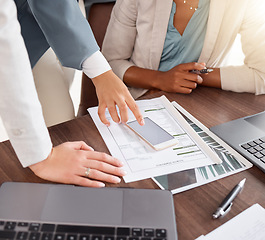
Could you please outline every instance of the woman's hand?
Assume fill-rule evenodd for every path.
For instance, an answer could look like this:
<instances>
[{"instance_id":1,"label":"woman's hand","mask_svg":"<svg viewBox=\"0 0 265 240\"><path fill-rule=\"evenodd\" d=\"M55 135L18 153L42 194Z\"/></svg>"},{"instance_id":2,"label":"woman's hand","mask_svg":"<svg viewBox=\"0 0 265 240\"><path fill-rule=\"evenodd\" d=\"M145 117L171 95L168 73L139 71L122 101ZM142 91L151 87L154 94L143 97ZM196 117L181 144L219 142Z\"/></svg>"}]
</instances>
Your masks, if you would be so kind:
<instances>
[{"instance_id":1,"label":"woman's hand","mask_svg":"<svg viewBox=\"0 0 265 240\"><path fill-rule=\"evenodd\" d=\"M203 63L197 63L193 62L191 63L187 63L178 65L166 72L159 72L157 73L157 77L154 82L154 87L167 92L175 92L188 94L192 92L192 90L196 88L197 84L201 84L203 81L202 77L200 75L193 73L189 72L192 70L201 70L205 68L205 64Z\"/></svg>"},{"instance_id":2,"label":"woman's hand","mask_svg":"<svg viewBox=\"0 0 265 240\"><path fill-rule=\"evenodd\" d=\"M197 63L193 62L191 63L187 63L178 65L166 72L137 67L135 66L128 68L124 75L124 82L129 86L138 88L153 89L158 89L163 91L170 92L187 93L185 94L191 93L193 89L197 88L197 84L201 84L203 80L201 76L197 74L189 72L192 70L201 70L205 68L205 63Z\"/></svg>"},{"instance_id":3,"label":"woman's hand","mask_svg":"<svg viewBox=\"0 0 265 240\"><path fill-rule=\"evenodd\" d=\"M112 70L111 70L104 73L97 77L92 79L94 86L95 84L98 99L99 101L98 114L100 119L104 124L108 125L110 124L105 115L106 108L108 108L110 114L113 120L118 123L123 122L124 123L128 121L128 106L136 118L140 125L144 125L144 121L142 116L136 103L125 85L122 80L121 80L114 74ZM119 116L116 108L116 104L119 107L120 117Z\"/></svg>"},{"instance_id":4,"label":"woman's hand","mask_svg":"<svg viewBox=\"0 0 265 240\"><path fill-rule=\"evenodd\" d=\"M48 158L40 162L30 166L29 167L36 175L46 180L68 184L72 184L90 187L103 187L106 185L102 182L119 183L121 179L119 178L125 175L124 169L120 168L124 165L119 160L105 153L97 152L95 151L84 142L80 141L81 142L67 142L54 147Z\"/></svg>"}]
</instances>

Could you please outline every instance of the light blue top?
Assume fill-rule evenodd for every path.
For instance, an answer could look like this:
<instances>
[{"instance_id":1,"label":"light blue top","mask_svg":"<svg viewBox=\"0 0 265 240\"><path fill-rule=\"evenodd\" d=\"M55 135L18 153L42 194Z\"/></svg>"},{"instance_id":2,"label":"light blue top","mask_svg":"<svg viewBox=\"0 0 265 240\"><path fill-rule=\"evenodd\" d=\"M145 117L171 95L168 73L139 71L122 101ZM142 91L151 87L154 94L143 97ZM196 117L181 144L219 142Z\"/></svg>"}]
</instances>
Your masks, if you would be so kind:
<instances>
[{"instance_id":1,"label":"light blue top","mask_svg":"<svg viewBox=\"0 0 265 240\"><path fill-rule=\"evenodd\" d=\"M197 62L201 53L205 37L208 19L209 12L210 0L200 0L197 11L195 11L187 26L182 36L173 25L173 20L176 9L176 5L174 1L173 2L172 8L169 21L168 26L166 37L162 54L160 62L159 71L167 71L178 65L182 63Z\"/></svg>"}]
</instances>

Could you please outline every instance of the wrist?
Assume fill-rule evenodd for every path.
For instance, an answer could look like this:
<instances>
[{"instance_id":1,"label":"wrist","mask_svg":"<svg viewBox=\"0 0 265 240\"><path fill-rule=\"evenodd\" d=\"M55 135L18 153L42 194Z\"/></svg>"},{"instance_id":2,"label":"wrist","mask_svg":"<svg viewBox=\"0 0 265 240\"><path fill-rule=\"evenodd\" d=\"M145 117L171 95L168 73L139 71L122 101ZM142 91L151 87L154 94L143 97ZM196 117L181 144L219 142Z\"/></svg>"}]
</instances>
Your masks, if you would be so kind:
<instances>
[{"instance_id":1,"label":"wrist","mask_svg":"<svg viewBox=\"0 0 265 240\"><path fill-rule=\"evenodd\" d=\"M159 89L161 79L162 72L155 70L147 69L134 66L130 66L132 67L128 68L123 77L123 79L124 83L128 86L137 88L154 89L158 88Z\"/></svg>"},{"instance_id":2,"label":"wrist","mask_svg":"<svg viewBox=\"0 0 265 240\"><path fill-rule=\"evenodd\" d=\"M155 89L161 89L161 82L164 82L160 79L162 79L164 72L158 71L153 71L153 74L151 83L151 87Z\"/></svg>"},{"instance_id":3,"label":"wrist","mask_svg":"<svg viewBox=\"0 0 265 240\"><path fill-rule=\"evenodd\" d=\"M97 86L102 86L100 85L107 83L105 82L110 82L115 83L112 81L116 80L120 80L114 73L111 69L91 79L95 87L97 88Z\"/></svg>"},{"instance_id":4,"label":"wrist","mask_svg":"<svg viewBox=\"0 0 265 240\"><path fill-rule=\"evenodd\" d=\"M201 76L203 79L202 85L210 87L221 88L221 81L220 72L220 68L214 68L214 71L210 73L206 74L201 74Z\"/></svg>"},{"instance_id":5,"label":"wrist","mask_svg":"<svg viewBox=\"0 0 265 240\"><path fill-rule=\"evenodd\" d=\"M40 172L44 169L45 162L50 158L53 152L53 148L52 148L50 153L47 158L41 161L36 163L29 166L28 166L31 170L32 171L33 171L35 175L39 176Z\"/></svg>"}]
</instances>

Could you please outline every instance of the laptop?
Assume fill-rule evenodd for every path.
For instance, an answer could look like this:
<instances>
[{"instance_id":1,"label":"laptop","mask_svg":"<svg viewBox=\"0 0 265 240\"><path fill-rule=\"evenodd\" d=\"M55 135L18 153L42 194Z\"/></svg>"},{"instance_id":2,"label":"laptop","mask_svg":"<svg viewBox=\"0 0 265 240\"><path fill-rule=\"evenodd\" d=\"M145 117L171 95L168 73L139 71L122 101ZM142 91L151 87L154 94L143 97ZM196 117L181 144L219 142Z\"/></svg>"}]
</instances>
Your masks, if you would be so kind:
<instances>
[{"instance_id":1,"label":"laptop","mask_svg":"<svg viewBox=\"0 0 265 240\"><path fill-rule=\"evenodd\" d=\"M213 132L223 140L249 160L263 171L265 172L265 110L264 112L238 119L219 125L215 126L209 129Z\"/></svg>"},{"instance_id":2,"label":"laptop","mask_svg":"<svg viewBox=\"0 0 265 240\"><path fill-rule=\"evenodd\" d=\"M174 207L172 194L168 191L163 190L147 189L111 188L104 188L100 189L80 187L68 185L31 183L5 182L0 188L0 239L61 240L165 240L176 240L177 236Z\"/></svg>"}]
</instances>

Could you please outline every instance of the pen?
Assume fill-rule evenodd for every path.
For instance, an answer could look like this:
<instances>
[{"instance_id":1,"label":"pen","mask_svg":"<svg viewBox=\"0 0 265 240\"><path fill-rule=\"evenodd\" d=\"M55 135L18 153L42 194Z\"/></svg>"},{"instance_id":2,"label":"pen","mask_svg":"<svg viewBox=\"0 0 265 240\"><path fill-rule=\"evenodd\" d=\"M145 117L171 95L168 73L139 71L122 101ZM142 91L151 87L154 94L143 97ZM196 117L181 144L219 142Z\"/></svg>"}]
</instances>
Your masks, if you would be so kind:
<instances>
[{"instance_id":1,"label":"pen","mask_svg":"<svg viewBox=\"0 0 265 240\"><path fill-rule=\"evenodd\" d=\"M214 70L212 69L204 68L206 69L198 70L190 70L191 73L199 74L203 74L212 72Z\"/></svg>"},{"instance_id":2,"label":"pen","mask_svg":"<svg viewBox=\"0 0 265 240\"><path fill-rule=\"evenodd\" d=\"M232 204L232 202L235 198L240 192L245 184L246 178L245 178L238 184L237 184L225 198L217 209L215 213L213 214L213 218L216 219L221 216L222 216L228 212L231 208Z\"/></svg>"}]
</instances>

